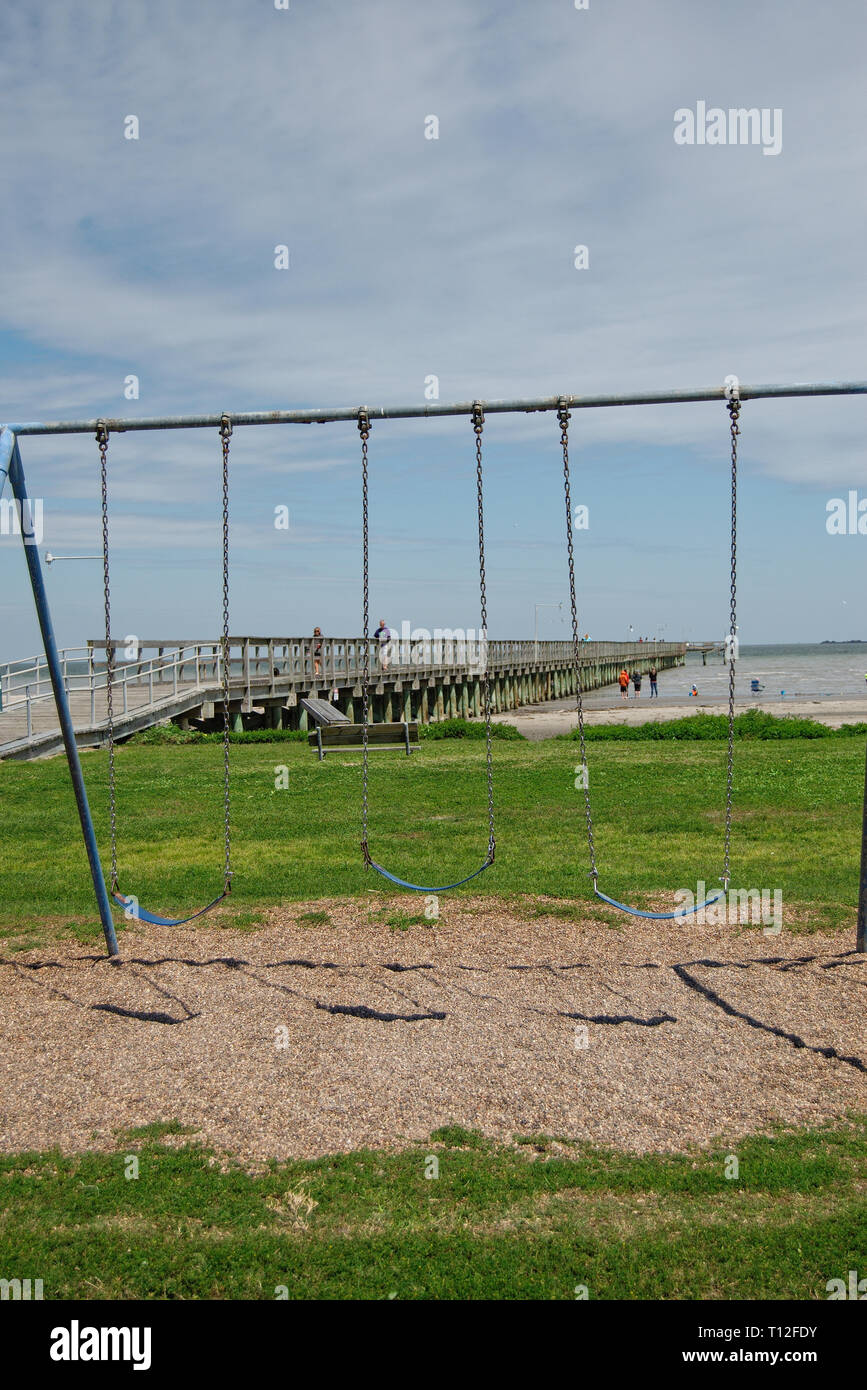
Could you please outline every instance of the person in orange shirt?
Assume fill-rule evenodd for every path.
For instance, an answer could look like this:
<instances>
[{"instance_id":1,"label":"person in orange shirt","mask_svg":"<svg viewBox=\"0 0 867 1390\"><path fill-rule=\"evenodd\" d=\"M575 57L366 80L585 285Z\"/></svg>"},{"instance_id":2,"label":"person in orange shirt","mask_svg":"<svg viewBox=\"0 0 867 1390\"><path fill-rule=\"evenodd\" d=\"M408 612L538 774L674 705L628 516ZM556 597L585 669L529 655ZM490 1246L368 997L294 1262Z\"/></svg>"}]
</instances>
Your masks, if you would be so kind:
<instances>
[{"instance_id":1,"label":"person in orange shirt","mask_svg":"<svg viewBox=\"0 0 867 1390\"><path fill-rule=\"evenodd\" d=\"M621 691L622 698L628 700L629 676L628 672L624 667L621 671L618 679Z\"/></svg>"}]
</instances>

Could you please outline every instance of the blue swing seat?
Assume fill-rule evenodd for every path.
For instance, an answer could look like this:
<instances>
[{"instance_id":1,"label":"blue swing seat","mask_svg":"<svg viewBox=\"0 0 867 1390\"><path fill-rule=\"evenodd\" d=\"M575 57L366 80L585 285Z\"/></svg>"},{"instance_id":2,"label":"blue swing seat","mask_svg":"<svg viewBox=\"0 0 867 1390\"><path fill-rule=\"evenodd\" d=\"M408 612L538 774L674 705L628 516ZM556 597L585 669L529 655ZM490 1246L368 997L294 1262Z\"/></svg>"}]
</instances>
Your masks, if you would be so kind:
<instances>
[{"instance_id":1,"label":"blue swing seat","mask_svg":"<svg viewBox=\"0 0 867 1390\"><path fill-rule=\"evenodd\" d=\"M670 912L656 913L634 908L624 904L606 895L599 890L594 881L593 891L596 897L617 909L635 917L654 920L668 920L688 917L700 910L717 902L725 896L725 890L721 889L712 896L707 898L701 904L695 904L690 908L683 908Z\"/></svg>"},{"instance_id":2,"label":"blue swing seat","mask_svg":"<svg viewBox=\"0 0 867 1390\"><path fill-rule=\"evenodd\" d=\"M168 919L152 913L138 904L133 914L133 919L161 926L176 926L183 925L208 912L224 899L228 895L225 891L205 907L182 919ZM114 891L111 894L115 902L125 909L129 908L135 899Z\"/></svg>"},{"instance_id":3,"label":"blue swing seat","mask_svg":"<svg viewBox=\"0 0 867 1390\"><path fill-rule=\"evenodd\" d=\"M415 892L430 894L436 894L456 888L479 876L493 861L489 859L478 869L463 879L450 884L436 887L418 885L399 878L371 859L368 859L368 865L385 878L397 885Z\"/></svg>"}]
</instances>

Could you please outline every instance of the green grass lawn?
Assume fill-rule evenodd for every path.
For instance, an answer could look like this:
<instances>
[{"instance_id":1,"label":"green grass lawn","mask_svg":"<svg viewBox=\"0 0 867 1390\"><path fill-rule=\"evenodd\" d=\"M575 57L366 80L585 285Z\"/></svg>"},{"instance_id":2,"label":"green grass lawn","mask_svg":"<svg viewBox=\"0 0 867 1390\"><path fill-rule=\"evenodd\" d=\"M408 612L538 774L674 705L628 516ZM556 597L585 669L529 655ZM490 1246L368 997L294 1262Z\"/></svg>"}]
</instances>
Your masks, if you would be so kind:
<instances>
[{"instance_id":1,"label":"green grass lawn","mask_svg":"<svg viewBox=\"0 0 867 1390\"><path fill-rule=\"evenodd\" d=\"M43 1278L45 1298L368 1299L575 1299L583 1285L591 1299L826 1299L826 1282L862 1265L867 1223L863 1194L866 1171L863 1122L848 1126L744 1140L732 1150L673 1157L637 1157L538 1139L507 1148L456 1128L437 1131L427 1146L394 1155L362 1152L313 1161L275 1164L258 1176L211 1162L196 1146L166 1147L157 1126L126 1136L117 1155L0 1157L4 1265L22 1277ZM138 1178L127 1178L130 1154L138 1157Z\"/></svg>"},{"instance_id":2,"label":"green grass lawn","mask_svg":"<svg viewBox=\"0 0 867 1390\"><path fill-rule=\"evenodd\" d=\"M782 889L784 903L807 905L813 925L853 922L857 896L863 766L862 739L741 742L736 751L733 886ZM388 890L385 881L362 870L360 851L360 753L333 754L321 764L302 743L241 745L231 749L234 862L233 908L250 910L263 905ZM721 871L725 749L721 743L596 742L588 749L601 888L639 902L659 890L715 883ZM220 748L210 745L118 749L120 885L153 909L172 911L200 906L220 889L222 864ZM371 757L370 845L375 857L400 876L434 884L459 878L483 862L487 841L483 743L428 741L410 758L381 754ZM582 793L574 788L578 746L567 740L496 743L497 863L466 892L546 895L576 900L590 897ZM0 764L1 824L0 924L7 931L53 919L75 919L77 934L98 940L99 927L65 760ZM91 752L82 759L103 858L107 864L107 757ZM288 769L288 786L277 788L280 767Z\"/></svg>"}]
</instances>

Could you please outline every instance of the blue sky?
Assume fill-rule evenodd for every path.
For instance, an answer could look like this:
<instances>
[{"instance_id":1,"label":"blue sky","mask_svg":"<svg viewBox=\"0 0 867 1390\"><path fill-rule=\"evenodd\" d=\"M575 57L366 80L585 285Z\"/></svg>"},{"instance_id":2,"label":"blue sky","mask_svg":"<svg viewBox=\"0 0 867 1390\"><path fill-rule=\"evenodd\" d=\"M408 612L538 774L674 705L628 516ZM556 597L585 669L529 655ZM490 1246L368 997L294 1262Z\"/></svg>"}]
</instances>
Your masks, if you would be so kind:
<instances>
[{"instance_id":1,"label":"blue sky","mask_svg":"<svg viewBox=\"0 0 867 1390\"><path fill-rule=\"evenodd\" d=\"M569 0L416 3L291 0L288 12L266 0L133 6L92 1L85 7L16 6L0 18L4 90L0 417L11 420L423 402L426 376L437 374L441 401L715 385L733 371L745 382L865 378L865 12L861 3L698 6L687 1L595 0L582 12ZM722 404L578 412L573 418L573 496L590 507L590 529L576 536L581 628L600 638L665 630L666 637L722 636L728 615L727 419ZM860 607L867 537L826 535L826 500L867 486L867 399L750 402L743 408L740 623L744 642L867 637ZM358 439L353 425L238 430L232 450L233 632L357 634L361 628ZM219 625L219 444L215 431L115 436L110 452L116 632L211 638ZM472 432L466 419L375 424L371 445L372 609L392 626L476 627L478 619ZM494 638L532 635L533 607L567 598L558 431L554 417L490 417L486 428L489 630ZM30 493L44 500L45 548L61 554L98 549L98 454L90 438L23 439ZM677 146L673 113L697 104L780 109L783 150L770 158L757 146ZM74 645L100 633L99 564L54 565L47 575L59 642ZM32 653L40 646L19 541L0 536L0 660ZM567 636L558 610L540 610L541 635ZM290 246L290 270L274 269L274 246ZM273 528L277 505L289 506L290 531ZM574 269L573 247L589 246L589 269ZM140 399L123 399L128 374L140 377ZM138 116L140 139L124 139L124 117ZM439 118L439 140L424 139L425 117Z\"/></svg>"}]
</instances>

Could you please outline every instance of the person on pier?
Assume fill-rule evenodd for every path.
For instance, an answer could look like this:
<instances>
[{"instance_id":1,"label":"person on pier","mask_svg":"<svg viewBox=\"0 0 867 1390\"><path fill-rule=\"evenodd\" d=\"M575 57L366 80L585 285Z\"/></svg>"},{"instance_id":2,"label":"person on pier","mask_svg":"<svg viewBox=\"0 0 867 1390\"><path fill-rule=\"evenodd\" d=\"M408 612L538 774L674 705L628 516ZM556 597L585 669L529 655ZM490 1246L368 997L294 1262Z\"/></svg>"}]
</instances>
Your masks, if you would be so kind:
<instances>
[{"instance_id":1,"label":"person on pier","mask_svg":"<svg viewBox=\"0 0 867 1390\"><path fill-rule=\"evenodd\" d=\"M383 671L387 671L389 662L391 633L385 623L384 619L380 618L378 627L373 634L375 639L379 641L379 652L380 666Z\"/></svg>"}]
</instances>

